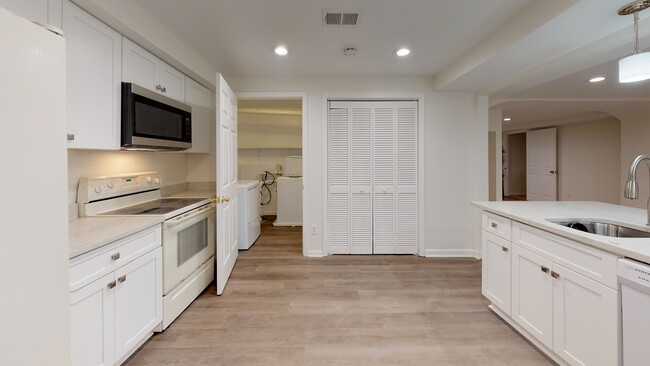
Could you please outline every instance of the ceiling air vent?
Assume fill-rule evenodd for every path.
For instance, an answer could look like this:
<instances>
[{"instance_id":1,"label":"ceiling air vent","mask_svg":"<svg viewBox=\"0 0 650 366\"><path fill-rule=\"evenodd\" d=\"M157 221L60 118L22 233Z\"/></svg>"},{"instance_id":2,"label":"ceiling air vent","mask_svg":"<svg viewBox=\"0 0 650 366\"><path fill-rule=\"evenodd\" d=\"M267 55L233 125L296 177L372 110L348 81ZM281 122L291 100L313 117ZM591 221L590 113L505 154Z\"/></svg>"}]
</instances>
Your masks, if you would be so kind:
<instances>
[{"instance_id":1,"label":"ceiling air vent","mask_svg":"<svg viewBox=\"0 0 650 366\"><path fill-rule=\"evenodd\" d=\"M323 10L323 26L354 26L358 25L359 20L361 11L359 10Z\"/></svg>"}]
</instances>

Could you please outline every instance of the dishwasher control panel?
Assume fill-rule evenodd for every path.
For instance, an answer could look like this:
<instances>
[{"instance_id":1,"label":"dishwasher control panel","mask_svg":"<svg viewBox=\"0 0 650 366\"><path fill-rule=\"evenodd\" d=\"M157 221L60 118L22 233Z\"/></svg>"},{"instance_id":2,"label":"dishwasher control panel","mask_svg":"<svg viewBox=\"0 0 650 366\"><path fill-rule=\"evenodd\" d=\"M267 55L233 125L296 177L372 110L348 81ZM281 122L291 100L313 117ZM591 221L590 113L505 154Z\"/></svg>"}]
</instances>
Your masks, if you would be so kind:
<instances>
[{"instance_id":1,"label":"dishwasher control panel","mask_svg":"<svg viewBox=\"0 0 650 366\"><path fill-rule=\"evenodd\" d=\"M619 260L618 267L618 275L620 279L631 281L642 285L650 287L650 265L640 262L626 258Z\"/></svg>"}]
</instances>

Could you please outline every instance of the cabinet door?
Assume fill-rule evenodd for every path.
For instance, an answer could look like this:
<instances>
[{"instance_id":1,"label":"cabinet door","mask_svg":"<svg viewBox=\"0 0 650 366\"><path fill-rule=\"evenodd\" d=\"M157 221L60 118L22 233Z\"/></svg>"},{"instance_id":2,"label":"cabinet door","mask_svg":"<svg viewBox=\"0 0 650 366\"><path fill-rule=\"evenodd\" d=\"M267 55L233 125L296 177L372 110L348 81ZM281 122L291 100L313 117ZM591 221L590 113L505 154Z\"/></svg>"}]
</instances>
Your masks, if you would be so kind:
<instances>
[{"instance_id":1,"label":"cabinet door","mask_svg":"<svg viewBox=\"0 0 650 366\"><path fill-rule=\"evenodd\" d=\"M610 288L585 277L562 266L554 264L553 269L557 278L554 281L554 351L572 365L620 365L620 348L618 327L620 315L618 300L618 292Z\"/></svg>"},{"instance_id":2,"label":"cabinet door","mask_svg":"<svg viewBox=\"0 0 650 366\"><path fill-rule=\"evenodd\" d=\"M482 293L486 297L496 306L508 315L512 314L511 313L511 257L510 252L511 242L487 232L483 230L482 237L482 251L483 255L482 276Z\"/></svg>"},{"instance_id":3,"label":"cabinet door","mask_svg":"<svg viewBox=\"0 0 650 366\"><path fill-rule=\"evenodd\" d=\"M71 366L91 366L114 365L114 342L114 290L108 287L114 283L114 275L112 273L70 294L71 318Z\"/></svg>"},{"instance_id":4,"label":"cabinet door","mask_svg":"<svg viewBox=\"0 0 650 366\"><path fill-rule=\"evenodd\" d=\"M156 71L157 65L160 61L153 55L124 36L122 41L123 49L123 58L122 81L134 83L138 85L153 91L160 92L155 87L159 85L157 81Z\"/></svg>"},{"instance_id":5,"label":"cabinet door","mask_svg":"<svg viewBox=\"0 0 650 366\"><path fill-rule=\"evenodd\" d=\"M120 146L120 121L121 35L68 1L63 3L63 28L66 40L68 134L74 135L69 137L68 148L100 149L118 150Z\"/></svg>"},{"instance_id":6,"label":"cabinet door","mask_svg":"<svg viewBox=\"0 0 650 366\"><path fill-rule=\"evenodd\" d=\"M212 127L212 120L213 110L211 106L212 102L212 93L206 88L189 78L186 78L185 91L185 103L192 106L192 148L186 152L199 153L211 153L213 144L212 143L215 133Z\"/></svg>"},{"instance_id":7,"label":"cabinet door","mask_svg":"<svg viewBox=\"0 0 650 366\"><path fill-rule=\"evenodd\" d=\"M120 360L152 332L152 331L162 320L162 248L158 248L115 271L115 277L117 284L115 291L115 359Z\"/></svg>"},{"instance_id":8,"label":"cabinet door","mask_svg":"<svg viewBox=\"0 0 650 366\"><path fill-rule=\"evenodd\" d=\"M512 318L527 331L549 348L553 348L553 280L550 274L552 262L521 247L513 244L512 249Z\"/></svg>"},{"instance_id":9,"label":"cabinet door","mask_svg":"<svg viewBox=\"0 0 650 366\"><path fill-rule=\"evenodd\" d=\"M160 61L157 71L158 84L162 86L164 95L170 98L183 102L185 102L185 75L164 62Z\"/></svg>"},{"instance_id":10,"label":"cabinet door","mask_svg":"<svg viewBox=\"0 0 650 366\"><path fill-rule=\"evenodd\" d=\"M25 0L0 0L0 7L4 8L19 16L31 21L37 21L43 23L48 23L48 0L33 0L29 1Z\"/></svg>"}]
</instances>

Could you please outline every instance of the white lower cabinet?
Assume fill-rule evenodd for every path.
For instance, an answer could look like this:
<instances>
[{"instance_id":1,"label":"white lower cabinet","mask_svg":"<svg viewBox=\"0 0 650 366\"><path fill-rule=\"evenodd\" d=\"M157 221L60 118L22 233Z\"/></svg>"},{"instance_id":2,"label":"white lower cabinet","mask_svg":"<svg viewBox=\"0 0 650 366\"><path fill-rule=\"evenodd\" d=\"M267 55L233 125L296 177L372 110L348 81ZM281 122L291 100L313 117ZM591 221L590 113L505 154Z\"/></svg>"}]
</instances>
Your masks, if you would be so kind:
<instances>
[{"instance_id":1,"label":"white lower cabinet","mask_svg":"<svg viewBox=\"0 0 650 366\"><path fill-rule=\"evenodd\" d=\"M623 365L621 355L620 319L621 313L616 273L616 256L513 221L512 226L512 242L504 239L510 235L504 232L497 236L487 230L484 219L482 244L483 250L483 294L491 301L495 310L560 364L582 366L612 366ZM508 284L512 284L509 290L503 288Z\"/></svg>"},{"instance_id":2,"label":"white lower cabinet","mask_svg":"<svg viewBox=\"0 0 650 366\"><path fill-rule=\"evenodd\" d=\"M129 262L118 265L100 278L70 293L71 315L71 349L73 366L110 366L121 363L151 335L153 330L162 320L162 247L158 247ZM77 261L70 267L81 266L98 257L91 252L86 260ZM154 232L160 245L160 228L145 230ZM115 248L124 250L128 245L121 240ZM135 243L142 238L142 233L134 234L132 242ZM148 243L140 244L144 248Z\"/></svg>"},{"instance_id":3,"label":"white lower cabinet","mask_svg":"<svg viewBox=\"0 0 650 366\"><path fill-rule=\"evenodd\" d=\"M70 294L71 312L71 365L98 366L114 365L114 357L112 340L114 339L114 290L108 287L114 282L114 274L110 273L98 280Z\"/></svg>"},{"instance_id":4,"label":"white lower cabinet","mask_svg":"<svg viewBox=\"0 0 650 366\"><path fill-rule=\"evenodd\" d=\"M482 293L495 305L508 315L511 315L511 243L486 231L483 231L482 244L483 261L482 272Z\"/></svg>"}]
</instances>

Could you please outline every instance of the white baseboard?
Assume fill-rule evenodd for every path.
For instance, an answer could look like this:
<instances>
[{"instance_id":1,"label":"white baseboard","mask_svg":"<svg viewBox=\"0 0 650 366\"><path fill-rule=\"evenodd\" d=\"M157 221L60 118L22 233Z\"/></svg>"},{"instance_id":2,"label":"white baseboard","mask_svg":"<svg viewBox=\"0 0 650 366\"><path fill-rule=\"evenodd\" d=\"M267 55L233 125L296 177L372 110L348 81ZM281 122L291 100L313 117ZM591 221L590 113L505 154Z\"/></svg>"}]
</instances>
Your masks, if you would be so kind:
<instances>
[{"instance_id":1,"label":"white baseboard","mask_svg":"<svg viewBox=\"0 0 650 366\"><path fill-rule=\"evenodd\" d=\"M425 257L432 257L447 258L451 257L472 258L481 259L481 252L477 250L465 249L425 249Z\"/></svg>"},{"instance_id":2,"label":"white baseboard","mask_svg":"<svg viewBox=\"0 0 650 366\"><path fill-rule=\"evenodd\" d=\"M321 250L310 250L305 253L304 252L304 256L311 257L323 257L328 256Z\"/></svg>"}]
</instances>

